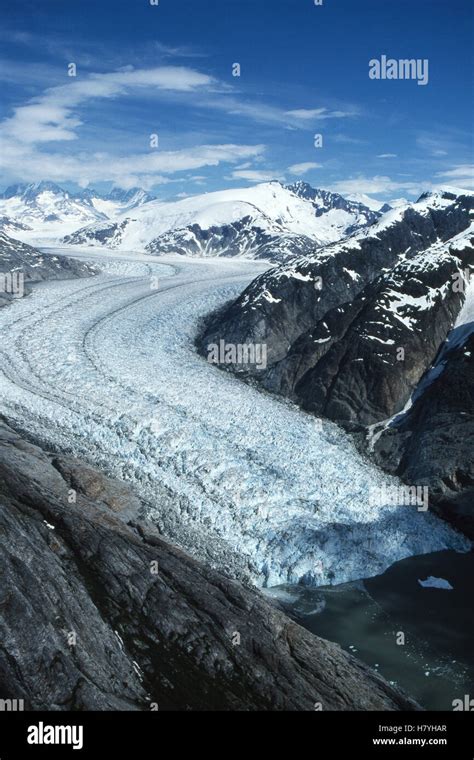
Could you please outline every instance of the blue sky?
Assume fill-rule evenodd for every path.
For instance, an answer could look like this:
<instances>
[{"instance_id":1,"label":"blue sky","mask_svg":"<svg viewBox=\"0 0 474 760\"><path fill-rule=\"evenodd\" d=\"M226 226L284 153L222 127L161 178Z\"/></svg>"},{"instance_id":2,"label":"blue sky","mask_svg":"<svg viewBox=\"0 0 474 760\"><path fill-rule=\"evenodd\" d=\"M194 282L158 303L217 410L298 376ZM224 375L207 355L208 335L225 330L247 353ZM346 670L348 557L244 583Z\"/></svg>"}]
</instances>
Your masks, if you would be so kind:
<instances>
[{"instance_id":1,"label":"blue sky","mask_svg":"<svg viewBox=\"0 0 474 760\"><path fill-rule=\"evenodd\" d=\"M147 0L17 0L3 8L1 67L1 183L50 179L67 186L142 185L164 199L277 178L287 182L302 178L317 186L349 193L368 193L378 198L414 197L423 190L444 185L472 188L473 64L473 3L469 0L325 0L315 7L314 0L160 0L156 7ZM412 80L370 80L369 61L384 54L393 59L429 59L429 83L424 87ZM323 134L323 148L314 147L314 134ZM241 77L231 76L234 62L241 64ZM151 134L158 134L159 148L150 148ZM77 77L67 76L70 62L77 66Z\"/></svg>"}]
</instances>

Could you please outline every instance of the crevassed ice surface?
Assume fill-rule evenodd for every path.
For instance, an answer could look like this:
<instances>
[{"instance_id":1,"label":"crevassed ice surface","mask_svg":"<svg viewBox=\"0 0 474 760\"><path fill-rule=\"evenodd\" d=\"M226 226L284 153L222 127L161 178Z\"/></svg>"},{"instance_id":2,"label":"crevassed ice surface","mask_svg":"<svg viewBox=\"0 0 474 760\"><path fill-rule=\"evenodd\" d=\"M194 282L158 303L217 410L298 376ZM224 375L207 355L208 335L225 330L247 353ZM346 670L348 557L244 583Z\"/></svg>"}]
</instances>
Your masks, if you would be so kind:
<instances>
[{"instance_id":1,"label":"crevassed ice surface","mask_svg":"<svg viewBox=\"0 0 474 760\"><path fill-rule=\"evenodd\" d=\"M31 296L0 310L1 362L0 388L5 415L47 444L98 464L114 475L129 481L161 519L172 538L175 524L198 529L210 545L217 539L246 563L254 581L261 585L342 582L377 574L402 557L448 548L468 549L467 541L438 518L408 506L376 505L370 495L375 488L398 481L383 474L356 451L349 437L334 424L314 419L291 404L257 390L213 366L197 355L193 343L200 317L239 294L263 266L254 263L225 261L201 262L178 260L169 266L145 256L126 264L122 255L120 263L107 265L109 273L91 279L43 284ZM164 486L172 496L165 515L158 494ZM149 284L160 276L158 291Z\"/></svg>"}]
</instances>

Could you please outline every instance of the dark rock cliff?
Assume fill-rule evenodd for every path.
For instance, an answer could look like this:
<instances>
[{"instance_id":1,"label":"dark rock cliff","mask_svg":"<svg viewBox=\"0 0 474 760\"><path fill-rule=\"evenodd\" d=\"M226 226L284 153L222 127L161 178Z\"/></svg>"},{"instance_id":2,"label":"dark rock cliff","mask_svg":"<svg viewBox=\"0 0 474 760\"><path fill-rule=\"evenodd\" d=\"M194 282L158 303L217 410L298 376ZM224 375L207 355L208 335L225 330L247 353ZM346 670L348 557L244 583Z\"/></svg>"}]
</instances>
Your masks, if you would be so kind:
<instances>
[{"instance_id":1,"label":"dark rock cliff","mask_svg":"<svg viewBox=\"0 0 474 760\"><path fill-rule=\"evenodd\" d=\"M441 198L408 208L391 222L384 221L343 243L325 247L321 254L310 258L302 258L260 275L237 300L209 320L199 340L199 349L205 356L209 346L223 340L229 344L266 344L268 367L263 371L242 366L232 367L235 371L254 376L267 390L288 396L305 407L341 423L372 424L390 416L403 407L453 325L465 297L453 287L456 276L463 277L464 269L474 265L474 246L468 237L461 248L450 246L449 241L469 229L474 196L453 196L446 194Z\"/></svg>"},{"instance_id":2,"label":"dark rock cliff","mask_svg":"<svg viewBox=\"0 0 474 760\"><path fill-rule=\"evenodd\" d=\"M56 279L64 279L90 276L97 271L91 266L67 257L45 255L35 248L10 237L4 232L0 230L0 307L6 305L16 298L31 292L31 285L45 280ZM22 277L21 293L18 287L18 274Z\"/></svg>"},{"instance_id":3,"label":"dark rock cliff","mask_svg":"<svg viewBox=\"0 0 474 760\"><path fill-rule=\"evenodd\" d=\"M474 323L453 332L434 369L424 380L425 385L415 397L413 405L407 413L394 420L376 439L373 446L375 459L382 467L401 476L406 482L429 486L431 506L443 517L454 524L474 540Z\"/></svg>"},{"instance_id":4,"label":"dark rock cliff","mask_svg":"<svg viewBox=\"0 0 474 760\"><path fill-rule=\"evenodd\" d=\"M136 512L136 500L125 484L111 481L92 468L78 462L45 453L2 423L0 427L0 538L1 545L0 630L0 697L25 700L29 709L38 710L188 710L314 710L319 702L323 710L417 710L417 706L360 662L335 645L314 636L290 620L259 593L212 571L166 541L148 524L131 522L131 515Z\"/></svg>"}]
</instances>

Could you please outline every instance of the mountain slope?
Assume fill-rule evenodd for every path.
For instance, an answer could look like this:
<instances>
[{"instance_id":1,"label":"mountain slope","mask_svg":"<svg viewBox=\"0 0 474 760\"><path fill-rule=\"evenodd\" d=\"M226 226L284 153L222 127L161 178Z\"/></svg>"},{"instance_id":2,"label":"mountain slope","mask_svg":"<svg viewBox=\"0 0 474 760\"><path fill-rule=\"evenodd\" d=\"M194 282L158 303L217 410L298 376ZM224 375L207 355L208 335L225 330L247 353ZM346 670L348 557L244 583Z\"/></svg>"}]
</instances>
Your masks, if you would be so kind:
<instances>
[{"instance_id":1,"label":"mountain slope","mask_svg":"<svg viewBox=\"0 0 474 760\"><path fill-rule=\"evenodd\" d=\"M0 228L5 234L10 235L14 234L18 232L22 233L22 232L31 230L32 228L27 225L8 216L4 215L0 217Z\"/></svg>"},{"instance_id":2,"label":"mountain slope","mask_svg":"<svg viewBox=\"0 0 474 760\"><path fill-rule=\"evenodd\" d=\"M128 190L123 190L119 188L114 188L108 193L104 194L94 190L86 190L79 196L84 199L89 199L95 210L109 218L113 218L131 212L136 208L156 199L153 195L140 188L135 187Z\"/></svg>"},{"instance_id":3,"label":"mountain slope","mask_svg":"<svg viewBox=\"0 0 474 760\"><path fill-rule=\"evenodd\" d=\"M381 208L382 204L374 209L374 201L367 196L363 196L363 199L345 197L339 194L325 190L313 188L309 183L302 181L298 181L285 187L299 197L311 202L314 208L316 217L320 217L332 211L338 210L344 212L354 218L353 224L347 228L347 234L377 221L380 215L377 211Z\"/></svg>"},{"instance_id":4,"label":"mountain slope","mask_svg":"<svg viewBox=\"0 0 474 760\"><path fill-rule=\"evenodd\" d=\"M202 352L207 354L207 346L223 340L231 344L259 343L267 346L268 367L260 371L248 366L234 365L236 371L255 376L268 390L288 396L312 411L348 425L368 425L385 419L403 408L426 368L434 360L440 344L452 327L463 304L464 295L452 286L456 278L464 279L466 267L474 266L473 232L471 226L474 195L457 196L446 193L424 196L413 206L388 212L378 223L342 243L326 247L318 254L266 272L255 280L240 297L224 311L210 319L199 344Z\"/></svg>"},{"instance_id":5,"label":"mountain slope","mask_svg":"<svg viewBox=\"0 0 474 760\"><path fill-rule=\"evenodd\" d=\"M377 462L388 471L399 475L407 482L420 483L429 487L431 502L442 516L460 526L467 535L474 539L474 466L472 454L474 447L474 277L471 276L463 308L452 331L441 348L434 364L427 371L416 390L409 409L381 426L375 426L370 434L371 449Z\"/></svg>"},{"instance_id":6,"label":"mountain slope","mask_svg":"<svg viewBox=\"0 0 474 760\"><path fill-rule=\"evenodd\" d=\"M377 212L381 210L384 206L388 205L381 201L373 198L365 193L354 193L350 194L344 194L344 196L347 200L362 204L366 206L373 211Z\"/></svg>"}]
</instances>

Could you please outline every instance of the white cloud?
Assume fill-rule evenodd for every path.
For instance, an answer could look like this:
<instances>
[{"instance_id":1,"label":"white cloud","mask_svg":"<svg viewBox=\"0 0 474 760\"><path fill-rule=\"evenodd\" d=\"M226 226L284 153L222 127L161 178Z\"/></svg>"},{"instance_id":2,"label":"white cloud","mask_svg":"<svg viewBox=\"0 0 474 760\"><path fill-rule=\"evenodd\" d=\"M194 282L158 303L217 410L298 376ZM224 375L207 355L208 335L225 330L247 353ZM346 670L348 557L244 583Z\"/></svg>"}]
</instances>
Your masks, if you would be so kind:
<instances>
[{"instance_id":1,"label":"white cloud","mask_svg":"<svg viewBox=\"0 0 474 760\"><path fill-rule=\"evenodd\" d=\"M104 74L94 74L84 79L71 78L67 84L47 89L44 94L15 109L13 116L3 121L0 132L5 136L20 143L34 143L70 140L77 139L76 129L83 123L74 113L74 109L93 99L109 99L134 94L143 88L168 92L187 93L204 89L211 90L215 85L215 80L208 76L187 67L160 67L152 69L134 69L130 67L125 69Z\"/></svg>"},{"instance_id":2,"label":"white cloud","mask_svg":"<svg viewBox=\"0 0 474 760\"><path fill-rule=\"evenodd\" d=\"M318 168L322 168L322 165L317 163L311 162L307 162L305 163L295 164L289 167L288 168L288 172L295 175L303 175L309 171Z\"/></svg>"},{"instance_id":3,"label":"white cloud","mask_svg":"<svg viewBox=\"0 0 474 760\"><path fill-rule=\"evenodd\" d=\"M59 181L74 181L84 186L91 182L112 181L124 187L140 184L144 186L169 182L168 176L178 172L257 159L264 151L264 145L242 145L232 144L202 145L175 151L151 150L144 154L113 155L107 152L93 153L82 151L59 153L45 149L45 144L70 142L78 139L78 131L83 122L78 113L78 108L93 99L109 99L121 96L131 96L145 88L153 94L160 91L184 94L215 91L217 85L213 78L189 68L181 67L162 67L141 70L128 68L106 74L92 75L82 80L72 78L68 84L48 89L43 94L16 108L12 116L4 120L0 126L1 145L0 166L5 175L32 181L47 178ZM108 141L104 135L104 145Z\"/></svg>"},{"instance_id":4,"label":"white cloud","mask_svg":"<svg viewBox=\"0 0 474 760\"><path fill-rule=\"evenodd\" d=\"M16 108L12 117L4 120L1 127L2 133L20 142L33 143L73 140L77 138L76 129L82 125L82 120L73 112L92 99L113 99L119 97L131 97L146 89L151 95L171 93L175 96L199 96L198 100L187 99L187 104L217 110L222 110L231 115L240 115L259 122L284 124L290 126L301 122L350 116L354 112L330 111L325 108L306 110L287 111L259 102L244 102L235 97L230 86L192 68L181 66L163 66L147 69L139 69L129 66L109 73L89 74L86 78L70 77L68 83L47 89L43 94Z\"/></svg>"},{"instance_id":5,"label":"white cloud","mask_svg":"<svg viewBox=\"0 0 474 760\"><path fill-rule=\"evenodd\" d=\"M288 111L278 107L257 101L244 101L235 97L229 88L221 84L222 91L218 98L214 97L200 98L199 106L222 111L232 116L242 116L258 123L280 125L290 129L309 129L314 122L331 118L343 118L356 115L356 111L330 111L325 108L308 110L302 109Z\"/></svg>"},{"instance_id":6,"label":"white cloud","mask_svg":"<svg viewBox=\"0 0 474 760\"><path fill-rule=\"evenodd\" d=\"M455 193L462 191L474 191L474 182L473 178L458 178L453 182L436 184L431 187L435 190L440 190L451 191Z\"/></svg>"},{"instance_id":7,"label":"white cloud","mask_svg":"<svg viewBox=\"0 0 474 760\"><path fill-rule=\"evenodd\" d=\"M454 178L470 178L472 182L474 175L474 165L468 164L463 164L465 165L460 165L450 170L439 172L435 175L441 177Z\"/></svg>"},{"instance_id":8,"label":"white cloud","mask_svg":"<svg viewBox=\"0 0 474 760\"><path fill-rule=\"evenodd\" d=\"M333 111L323 107L322 108L310 109L298 109L287 111L285 112L287 116L300 120L307 121L319 121L334 118L345 118L352 117L357 115L357 111L354 110L346 111L337 110Z\"/></svg>"},{"instance_id":9,"label":"white cloud","mask_svg":"<svg viewBox=\"0 0 474 760\"><path fill-rule=\"evenodd\" d=\"M92 154L59 156L53 153L43 153L33 148L26 148L6 150L0 158L0 166L6 174L14 174L20 164L22 178L26 181L36 181L46 177L56 181L74 181L82 186L99 181L112 181L119 186L127 188L138 184L148 188L156 184L163 184L169 182L169 175L188 170L194 171L204 167L217 166L221 163L236 163L259 155L265 148L261 145L248 146L244 145L225 144L221 145L205 145L177 151L154 151L144 154L135 154L119 157L104 152Z\"/></svg>"},{"instance_id":10,"label":"white cloud","mask_svg":"<svg viewBox=\"0 0 474 760\"><path fill-rule=\"evenodd\" d=\"M464 164L438 173L434 177L447 180L443 182L426 181L422 182L414 182L410 180L396 181L387 176L381 176L367 177L363 176L353 177L333 183L329 189L342 194L350 195L354 194L383 195L401 191L406 194L417 197L427 191L434 191L446 189L459 190L474 190L474 165Z\"/></svg>"},{"instance_id":11,"label":"white cloud","mask_svg":"<svg viewBox=\"0 0 474 760\"><path fill-rule=\"evenodd\" d=\"M397 154L391 153L383 153L385 154L381 154L377 155L377 158L382 159L389 159L396 158L397 156Z\"/></svg>"},{"instance_id":12,"label":"white cloud","mask_svg":"<svg viewBox=\"0 0 474 760\"><path fill-rule=\"evenodd\" d=\"M470 190L474 190L474 165L468 164L462 164L464 165L459 165L450 170L443 171L436 174L436 177L446 178L450 182L452 181L456 188ZM440 187L445 187L447 183L437 186Z\"/></svg>"},{"instance_id":13,"label":"white cloud","mask_svg":"<svg viewBox=\"0 0 474 760\"><path fill-rule=\"evenodd\" d=\"M309 122L316 119L342 118L353 114L345 111L330 111L325 108L289 111L259 102L240 102L233 87L193 68L182 66L160 66L146 69L129 66L113 71L66 78L67 83L52 87L18 107L0 125L2 148L0 166L8 178L31 180L46 178L77 182L82 185L96 181L112 181L125 187L138 183L147 186L170 181L168 174L226 163L254 162L260 160L264 145L202 145L175 151L151 151L147 153L113 155L105 132L102 140L108 151L92 154L79 139L84 123L90 125L87 109L91 101L144 96L184 102L189 107L219 110L231 115L240 115L247 119L294 128L309 128ZM234 171L235 178L253 181L264 181L275 178L271 172L243 167ZM73 151L67 149L67 142L81 145ZM61 152L54 152L53 143L63 146ZM118 150L128 146L125 139Z\"/></svg>"},{"instance_id":14,"label":"white cloud","mask_svg":"<svg viewBox=\"0 0 474 760\"><path fill-rule=\"evenodd\" d=\"M253 182L270 182L268 181L283 179L283 177L275 174L275 173L270 171L248 170L237 170L232 172L232 179L240 179Z\"/></svg>"},{"instance_id":15,"label":"white cloud","mask_svg":"<svg viewBox=\"0 0 474 760\"><path fill-rule=\"evenodd\" d=\"M391 193L401 190L413 195L418 195L428 188L425 184L423 187L420 183L409 182L397 182L387 176L381 176L367 177L361 176L336 182L331 185L329 189L342 194L358 194L362 193L372 195Z\"/></svg>"}]
</instances>

